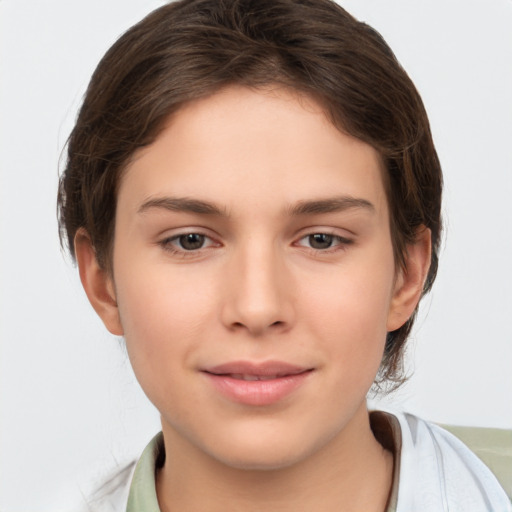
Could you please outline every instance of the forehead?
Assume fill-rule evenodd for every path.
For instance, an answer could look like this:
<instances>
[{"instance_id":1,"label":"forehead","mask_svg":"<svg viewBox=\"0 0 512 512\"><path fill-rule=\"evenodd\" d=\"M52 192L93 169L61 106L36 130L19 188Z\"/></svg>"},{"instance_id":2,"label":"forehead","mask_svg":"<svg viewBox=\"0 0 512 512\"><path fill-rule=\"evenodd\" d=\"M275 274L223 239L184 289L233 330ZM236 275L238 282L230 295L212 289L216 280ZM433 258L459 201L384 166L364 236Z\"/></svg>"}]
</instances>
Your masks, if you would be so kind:
<instances>
[{"instance_id":1,"label":"forehead","mask_svg":"<svg viewBox=\"0 0 512 512\"><path fill-rule=\"evenodd\" d=\"M383 169L380 154L371 146L338 130L328 119L320 105L308 96L282 88L270 88L255 90L232 85L206 98L191 102L170 117L154 143L137 152L125 172L120 185L118 206L132 208L156 194L173 196L212 199L231 210L238 202L253 207L270 209L314 197L318 198L336 195L359 197L362 193L376 206L387 211L382 175Z\"/></svg>"}]
</instances>

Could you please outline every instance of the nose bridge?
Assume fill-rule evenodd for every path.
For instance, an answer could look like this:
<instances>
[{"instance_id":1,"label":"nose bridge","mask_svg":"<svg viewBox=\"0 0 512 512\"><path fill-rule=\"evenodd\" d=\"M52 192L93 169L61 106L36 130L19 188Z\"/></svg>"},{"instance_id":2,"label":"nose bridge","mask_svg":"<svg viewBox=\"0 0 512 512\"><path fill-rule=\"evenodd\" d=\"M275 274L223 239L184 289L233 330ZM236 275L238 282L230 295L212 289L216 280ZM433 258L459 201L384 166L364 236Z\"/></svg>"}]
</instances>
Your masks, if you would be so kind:
<instances>
[{"instance_id":1,"label":"nose bridge","mask_svg":"<svg viewBox=\"0 0 512 512\"><path fill-rule=\"evenodd\" d=\"M225 320L232 327L244 327L253 334L261 334L271 327L283 327L291 322L291 305L288 299L287 282L287 274L282 255L275 244L270 240L254 236L234 251L232 265L230 282L225 307Z\"/></svg>"}]
</instances>

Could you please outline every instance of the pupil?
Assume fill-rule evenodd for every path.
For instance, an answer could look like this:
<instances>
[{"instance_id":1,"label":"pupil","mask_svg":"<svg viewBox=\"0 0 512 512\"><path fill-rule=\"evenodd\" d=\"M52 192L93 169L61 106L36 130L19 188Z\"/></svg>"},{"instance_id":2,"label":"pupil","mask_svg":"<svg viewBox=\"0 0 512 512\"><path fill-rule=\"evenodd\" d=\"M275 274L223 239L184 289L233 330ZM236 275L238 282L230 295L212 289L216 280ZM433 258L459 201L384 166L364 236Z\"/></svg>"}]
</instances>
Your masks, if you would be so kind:
<instances>
[{"instance_id":1,"label":"pupil","mask_svg":"<svg viewBox=\"0 0 512 512\"><path fill-rule=\"evenodd\" d=\"M204 235L193 233L183 235L179 237L179 242L183 249L188 250L193 250L198 249L202 247L204 243Z\"/></svg>"},{"instance_id":2,"label":"pupil","mask_svg":"<svg viewBox=\"0 0 512 512\"><path fill-rule=\"evenodd\" d=\"M309 236L309 242L312 248L319 249L326 249L331 247L333 239L332 235L318 233Z\"/></svg>"}]
</instances>

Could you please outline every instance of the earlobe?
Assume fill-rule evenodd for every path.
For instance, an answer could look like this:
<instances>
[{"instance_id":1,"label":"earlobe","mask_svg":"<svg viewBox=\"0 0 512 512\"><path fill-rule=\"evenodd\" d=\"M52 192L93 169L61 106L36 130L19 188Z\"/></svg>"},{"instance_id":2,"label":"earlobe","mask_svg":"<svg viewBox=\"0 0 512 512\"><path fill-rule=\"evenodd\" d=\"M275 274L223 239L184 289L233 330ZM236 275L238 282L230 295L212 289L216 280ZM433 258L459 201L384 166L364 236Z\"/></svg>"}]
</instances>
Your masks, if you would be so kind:
<instances>
[{"instance_id":1,"label":"earlobe","mask_svg":"<svg viewBox=\"0 0 512 512\"><path fill-rule=\"evenodd\" d=\"M421 225L417 232L416 242L407 246L407 253L406 257L405 268L400 270L396 280L388 317L387 331L390 332L400 328L412 315L421 297L425 281L430 267L431 251L431 230Z\"/></svg>"},{"instance_id":2,"label":"earlobe","mask_svg":"<svg viewBox=\"0 0 512 512\"><path fill-rule=\"evenodd\" d=\"M79 273L82 284L88 298L93 308L100 317L108 330L113 334L118 335L124 335L120 319L113 280L110 274L98 264L95 251L89 235L85 229L81 228L77 232L74 239L74 245L76 257L79 269Z\"/></svg>"}]
</instances>

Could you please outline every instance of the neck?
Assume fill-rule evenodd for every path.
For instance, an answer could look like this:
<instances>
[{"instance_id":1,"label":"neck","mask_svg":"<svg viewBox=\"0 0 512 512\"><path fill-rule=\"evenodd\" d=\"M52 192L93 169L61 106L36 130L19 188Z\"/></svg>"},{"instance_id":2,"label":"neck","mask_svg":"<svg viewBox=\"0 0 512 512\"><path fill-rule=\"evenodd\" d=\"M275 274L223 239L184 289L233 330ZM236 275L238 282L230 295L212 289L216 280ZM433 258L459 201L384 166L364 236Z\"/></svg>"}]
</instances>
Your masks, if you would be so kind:
<instances>
[{"instance_id":1,"label":"neck","mask_svg":"<svg viewBox=\"0 0 512 512\"><path fill-rule=\"evenodd\" d=\"M267 507L280 512L301 510L319 512L353 512L363 510L367 512L385 512L391 488L393 471L393 455L379 444L371 431L368 412L365 407L340 434L305 459L284 468L265 470L248 470L231 467L203 453L182 440L170 429L163 428L166 453L171 455L157 475L157 493L161 511L192 510L199 512L222 512L229 510L259 511Z\"/></svg>"}]
</instances>

